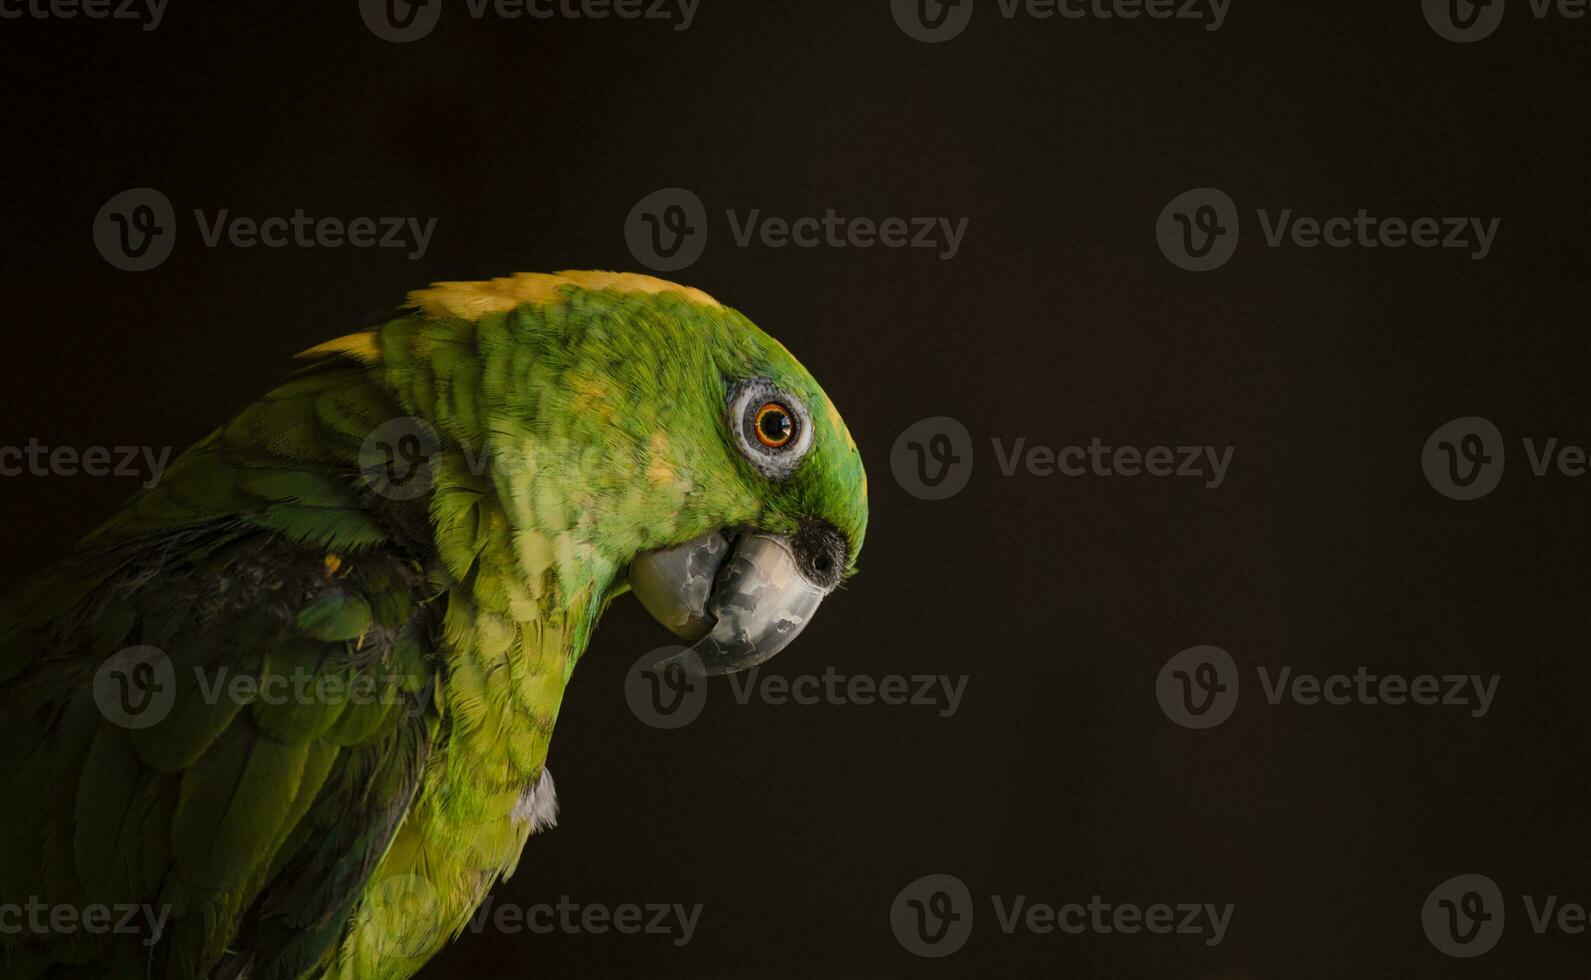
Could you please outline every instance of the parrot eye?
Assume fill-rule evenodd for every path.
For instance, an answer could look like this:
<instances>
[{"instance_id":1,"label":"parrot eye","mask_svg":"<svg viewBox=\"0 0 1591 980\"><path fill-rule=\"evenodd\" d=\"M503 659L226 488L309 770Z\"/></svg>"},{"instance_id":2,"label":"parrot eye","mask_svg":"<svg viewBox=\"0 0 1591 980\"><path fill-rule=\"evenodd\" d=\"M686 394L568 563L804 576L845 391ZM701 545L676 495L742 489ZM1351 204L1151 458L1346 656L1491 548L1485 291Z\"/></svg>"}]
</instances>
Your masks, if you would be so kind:
<instances>
[{"instance_id":1,"label":"parrot eye","mask_svg":"<svg viewBox=\"0 0 1591 980\"><path fill-rule=\"evenodd\" d=\"M788 444L795 432L795 425L788 409L778 402L768 402L758 409L755 421L755 433L760 442L769 448L778 449Z\"/></svg>"},{"instance_id":2,"label":"parrot eye","mask_svg":"<svg viewBox=\"0 0 1591 980\"><path fill-rule=\"evenodd\" d=\"M730 425L737 447L758 470L771 479L784 479L793 473L810 448L812 432L805 406L801 402L766 379L755 379L735 386L730 399Z\"/></svg>"}]
</instances>

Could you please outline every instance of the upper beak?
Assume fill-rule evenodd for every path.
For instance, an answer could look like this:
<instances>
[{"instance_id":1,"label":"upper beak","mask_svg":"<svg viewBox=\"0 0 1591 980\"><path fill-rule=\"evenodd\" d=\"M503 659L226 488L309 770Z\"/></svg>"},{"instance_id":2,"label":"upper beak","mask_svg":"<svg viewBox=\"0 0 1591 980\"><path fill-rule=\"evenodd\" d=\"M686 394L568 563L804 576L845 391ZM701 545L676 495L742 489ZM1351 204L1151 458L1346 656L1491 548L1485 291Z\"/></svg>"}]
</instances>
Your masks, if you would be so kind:
<instances>
[{"instance_id":1,"label":"upper beak","mask_svg":"<svg viewBox=\"0 0 1591 980\"><path fill-rule=\"evenodd\" d=\"M660 623L695 645L673 659L688 668L711 674L727 674L760 664L784 649L806 626L821 601L836 584L843 553L834 534L800 535L799 545L784 536L748 530L735 536L720 530L675 547L647 553L631 562L630 584L640 602ZM815 548L826 552L821 555L804 553Z\"/></svg>"}]
</instances>

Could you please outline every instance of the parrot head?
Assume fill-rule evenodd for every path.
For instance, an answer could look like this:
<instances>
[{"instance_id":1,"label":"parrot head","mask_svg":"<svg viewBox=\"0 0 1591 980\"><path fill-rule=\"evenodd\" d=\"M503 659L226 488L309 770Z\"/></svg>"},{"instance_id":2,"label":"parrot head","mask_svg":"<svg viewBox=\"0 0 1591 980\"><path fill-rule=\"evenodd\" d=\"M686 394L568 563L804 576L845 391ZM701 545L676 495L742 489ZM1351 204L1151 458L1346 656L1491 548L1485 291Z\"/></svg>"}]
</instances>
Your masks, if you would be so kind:
<instances>
[{"instance_id":1,"label":"parrot head","mask_svg":"<svg viewBox=\"0 0 1591 980\"><path fill-rule=\"evenodd\" d=\"M410 294L409 335L383 330L380 353L369 352L413 410L431 417L445 440L485 440L491 451L491 479L512 533L518 571L533 592L572 595L585 581L610 597L628 588L660 623L693 645L676 659L689 670L718 674L755 666L782 650L807 625L820 602L854 570L867 524L866 479L860 454L837 410L813 377L786 349L740 314L701 292L647 276L599 272L564 272L553 275L523 274L483 282L439 284ZM444 476L431 509L442 535L447 534L448 482ZM438 354L462 335L474 341L457 365ZM357 355L368 341L344 339L324 348Z\"/></svg>"},{"instance_id":2,"label":"parrot head","mask_svg":"<svg viewBox=\"0 0 1591 980\"><path fill-rule=\"evenodd\" d=\"M717 347L714 369L702 382L711 397L697 409L694 429L701 458L712 460L695 474L732 483L734 505L723 509L706 494L698 505L687 496L686 510L711 529L686 541L641 553L629 565L629 584L642 605L665 626L695 645L680 658L686 667L718 675L756 665L778 653L806 626L822 599L853 570L866 527L866 479L858 451L837 410L808 372L778 343L747 324L736 342Z\"/></svg>"}]
</instances>

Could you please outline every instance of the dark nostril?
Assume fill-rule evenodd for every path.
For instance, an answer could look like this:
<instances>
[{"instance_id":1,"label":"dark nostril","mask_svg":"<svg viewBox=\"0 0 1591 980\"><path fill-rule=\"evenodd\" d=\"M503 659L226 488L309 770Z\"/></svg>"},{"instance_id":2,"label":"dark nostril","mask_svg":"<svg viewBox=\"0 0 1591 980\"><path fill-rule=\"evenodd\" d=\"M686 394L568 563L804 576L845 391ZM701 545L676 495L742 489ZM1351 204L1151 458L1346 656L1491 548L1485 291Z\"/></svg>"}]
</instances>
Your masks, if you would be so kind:
<instances>
[{"instance_id":1,"label":"dark nostril","mask_svg":"<svg viewBox=\"0 0 1591 980\"><path fill-rule=\"evenodd\" d=\"M794 543L796 555L803 574L815 584L825 589L836 587L843 572L843 562L847 544L841 534L825 522L812 522L803 526L796 534Z\"/></svg>"}]
</instances>

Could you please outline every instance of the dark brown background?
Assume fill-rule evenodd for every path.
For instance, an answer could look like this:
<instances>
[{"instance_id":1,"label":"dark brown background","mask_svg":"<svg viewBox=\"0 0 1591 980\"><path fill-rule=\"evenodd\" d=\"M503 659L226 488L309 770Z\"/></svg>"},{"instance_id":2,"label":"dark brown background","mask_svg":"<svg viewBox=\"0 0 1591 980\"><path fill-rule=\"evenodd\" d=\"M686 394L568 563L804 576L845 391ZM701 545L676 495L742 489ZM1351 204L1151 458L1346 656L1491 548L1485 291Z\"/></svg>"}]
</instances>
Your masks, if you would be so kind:
<instances>
[{"instance_id":1,"label":"dark brown background","mask_svg":"<svg viewBox=\"0 0 1591 980\"><path fill-rule=\"evenodd\" d=\"M1591 21L1535 21L1518 1L1493 39L1461 47L1430 32L1416 3L1236 2L1218 34L1183 23L1001 20L986 0L963 38L932 47L903 36L883 0L823 4L704 1L689 32L654 23L471 20L451 5L431 38L394 46L367 33L352 1L294 5L173 2L157 32L115 22L4 21L6 184L0 242L5 444L186 446L291 370L290 357L431 280L573 267L636 268L621 231L632 204L660 186L691 187L714 215L705 258L678 277L742 309L797 352L843 409L871 470L873 515L862 571L774 670L970 674L959 714L907 707L735 705L719 684L700 722L673 734L637 722L620 696L625 669L665 635L630 601L612 609L569 690L550 760L564 803L561 827L532 841L503 900L705 903L694 943L641 936L467 935L424 976L1026 974L1172 977L1583 976L1591 937L1532 934L1519 894L1591 903L1586 790L1587 480L1530 477L1520 437L1588 444L1587 110ZM1000 477L988 439L1084 444L1094 435L1117 444L1235 444L1228 482L1213 492L1180 480ZM1118 900L1236 902L1226 942L1212 950L1190 937L1001 935L988 895L1061 903L1099 893ZM1256 210L1502 217L1494 253L1260 248ZM1253 678L1257 664L1314 672L1501 673L1497 705L1480 721L1458 708L1267 706ZM923 251L733 248L722 211L946 216L971 221L954 262ZM224 207L239 215L436 215L438 231L423 262L387 250L201 248L190 212ZM4 587L49 561L132 492L130 480L16 477L2 481ZM1510 467L1496 493L1468 505L1441 498L1422 478L1418 453L1433 428L1462 414L1489 417L1509 439ZM1161 257L1152 226L1167 200L1207 183L1231 193L1245 217L1245 242L1224 270L1192 276ZM1510 900L1503 943L1474 962L1442 957L1420 932L1419 906L1438 881L1471 870L1493 876ZM1231 722L1201 733L1171 724L1152 696L1156 671L1176 651L1206 642L1231 650L1248 686ZM941 870L963 878L979 903L972 941L948 961L915 960L890 934L889 903L911 879ZM183 224L173 257L151 273L124 274L100 260L88 232L107 197L140 184L164 190ZM912 499L890 478L890 445L918 417L959 417L980 451L967 491L940 504Z\"/></svg>"}]
</instances>

